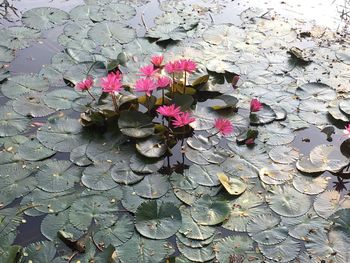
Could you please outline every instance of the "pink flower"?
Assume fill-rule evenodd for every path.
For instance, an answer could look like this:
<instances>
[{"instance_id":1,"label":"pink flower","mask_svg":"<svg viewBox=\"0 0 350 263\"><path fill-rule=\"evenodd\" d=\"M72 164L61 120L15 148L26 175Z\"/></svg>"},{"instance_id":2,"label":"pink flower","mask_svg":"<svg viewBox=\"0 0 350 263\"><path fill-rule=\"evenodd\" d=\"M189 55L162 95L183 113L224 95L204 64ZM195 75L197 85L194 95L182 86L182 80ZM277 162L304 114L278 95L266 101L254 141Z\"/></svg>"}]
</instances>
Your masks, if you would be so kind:
<instances>
[{"instance_id":1,"label":"pink flower","mask_svg":"<svg viewBox=\"0 0 350 263\"><path fill-rule=\"evenodd\" d=\"M250 111L253 112L257 112L261 110L263 106L260 102L259 100L254 98L254 99L251 100L250 105Z\"/></svg>"},{"instance_id":2,"label":"pink flower","mask_svg":"<svg viewBox=\"0 0 350 263\"><path fill-rule=\"evenodd\" d=\"M179 61L176 61L172 62L168 62L165 66L165 71L169 74L177 73L182 71L182 66L180 62Z\"/></svg>"},{"instance_id":3,"label":"pink flower","mask_svg":"<svg viewBox=\"0 0 350 263\"><path fill-rule=\"evenodd\" d=\"M157 56L152 56L151 59L151 63L156 67L160 67L164 59L165 58L161 55Z\"/></svg>"},{"instance_id":4,"label":"pink flower","mask_svg":"<svg viewBox=\"0 0 350 263\"><path fill-rule=\"evenodd\" d=\"M349 123L346 127L345 125L345 130L343 131L346 136L350 136L350 125Z\"/></svg>"},{"instance_id":5,"label":"pink flower","mask_svg":"<svg viewBox=\"0 0 350 263\"><path fill-rule=\"evenodd\" d=\"M103 90L103 92L111 93L115 93L120 91L122 87L121 78L121 74L118 72L115 73L111 72L105 77L101 79L100 84Z\"/></svg>"},{"instance_id":6,"label":"pink flower","mask_svg":"<svg viewBox=\"0 0 350 263\"><path fill-rule=\"evenodd\" d=\"M181 111L180 107L176 107L175 104L171 104L173 105L166 106L166 105L158 107L157 112L166 117L174 117L178 115Z\"/></svg>"},{"instance_id":7,"label":"pink flower","mask_svg":"<svg viewBox=\"0 0 350 263\"><path fill-rule=\"evenodd\" d=\"M164 76L160 76L159 78L158 76L157 83L158 88L163 89L161 88L166 88L171 85L172 81L169 77Z\"/></svg>"},{"instance_id":8,"label":"pink flower","mask_svg":"<svg viewBox=\"0 0 350 263\"><path fill-rule=\"evenodd\" d=\"M188 73L192 73L196 70L197 66L197 65L193 60L189 59L182 59L178 62L180 63L180 68L181 70L186 72Z\"/></svg>"},{"instance_id":9,"label":"pink flower","mask_svg":"<svg viewBox=\"0 0 350 263\"><path fill-rule=\"evenodd\" d=\"M158 69L154 69L154 65L152 64L145 66L140 68L140 69L141 74L138 75L142 76L147 77L149 78L152 77L157 73Z\"/></svg>"},{"instance_id":10,"label":"pink flower","mask_svg":"<svg viewBox=\"0 0 350 263\"><path fill-rule=\"evenodd\" d=\"M218 131L220 133L225 136L231 134L233 131L233 126L231 122L229 120L220 118L218 119L216 119L215 122L214 126Z\"/></svg>"},{"instance_id":11,"label":"pink flower","mask_svg":"<svg viewBox=\"0 0 350 263\"><path fill-rule=\"evenodd\" d=\"M88 77L86 77L88 78L76 84L76 87L81 91L89 90L92 86L93 86L94 82L93 78L90 76Z\"/></svg>"},{"instance_id":12,"label":"pink flower","mask_svg":"<svg viewBox=\"0 0 350 263\"><path fill-rule=\"evenodd\" d=\"M152 93L157 87L156 83L151 79L149 78L142 78L138 80L137 79L135 86L136 91L139 92L145 92L147 96L151 96Z\"/></svg>"},{"instance_id":13,"label":"pink flower","mask_svg":"<svg viewBox=\"0 0 350 263\"><path fill-rule=\"evenodd\" d=\"M191 117L190 118L190 113L186 112L180 112L178 115L174 116L174 119L172 123L176 128L182 127L191 123L195 121L195 118Z\"/></svg>"}]
</instances>

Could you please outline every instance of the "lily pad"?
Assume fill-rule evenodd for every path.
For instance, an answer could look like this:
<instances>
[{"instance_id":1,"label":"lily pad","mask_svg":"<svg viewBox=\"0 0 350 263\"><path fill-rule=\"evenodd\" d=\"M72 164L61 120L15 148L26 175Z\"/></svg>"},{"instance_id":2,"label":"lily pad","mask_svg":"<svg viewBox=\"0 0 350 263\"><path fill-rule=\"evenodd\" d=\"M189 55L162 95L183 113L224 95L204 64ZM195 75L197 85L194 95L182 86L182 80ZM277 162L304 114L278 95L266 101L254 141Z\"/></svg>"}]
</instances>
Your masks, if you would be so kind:
<instances>
[{"instance_id":1,"label":"lily pad","mask_svg":"<svg viewBox=\"0 0 350 263\"><path fill-rule=\"evenodd\" d=\"M285 187L278 186L274 186L270 191L271 194L266 195L266 200L272 210L278 214L287 217L293 217L300 216L304 214L308 211L311 206L311 200L308 195L302 194L297 191L293 188L289 186L283 186Z\"/></svg>"},{"instance_id":2,"label":"lily pad","mask_svg":"<svg viewBox=\"0 0 350 263\"><path fill-rule=\"evenodd\" d=\"M136 154L131 157L130 162L130 167L133 172L144 174L148 174L156 172L163 166L164 161L162 158L158 159L150 158L146 158L137 154Z\"/></svg>"},{"instance_id":3,"label":"lily pad","mask_svg":"<svg viewBox=\"0 0 350 263\"><path fill-rule=\"evenodd\" d=\"M19 157L25 160L32 161L37 161L45 159L49 157L50 157L56 153L57 152L50 149L49 149L42 145L37 139L32 139L34 140L29 140L19 146L18 151L18 153Z\"/></svg>"},{"instance_id":4,"label":"lily pad","mask_svg":"<svg viewBox=\"0 0 350 263\"><path fill-rule=\"evenodd\" d=\"M140 112L136 111L123 111L121 114L120 118L118 120L118 125L122 133L128 136L138 138L142 138L147 137L153 134L154 132L154 125L152 122L152 118Z\"/></svg>"},{"instance_id":5,"label":"lily pad","mask_svg":"<svg viewBox=\"0 0 350 263\"><path fill-rule=\"evenodd\" d=\"M136 150L141 154L146 157L151 158L158 158L163 156L167 150L168 148L164 141L159 137L153 136L137 143L136 144Z\"/></svg>"},{"instance_id":6,"label":"lily pad","mask_svg":"<svg viewBox=\"0 0 350 263\"><path fill-rule=\"evenodd\" d=\"M181 214L178 208L171 203L160 203L159 205L157 201L148 201L140 205L137 210L135 215L136 221L135 226L138 231L144 236L153 239L164 239L168 238L176 233L180 228L182 223L182 219Z\"/></svg>"},{"instance_id":7,"label":"lily pad","mask_svg":"<svg viewBox=\"0 0 350 263\"><path fill-rule=\"evenodd\" d=\"M112 45L115 43L125 44L132 41L136 36L135 30L125 25L115 22L101 22L95 24L88 33L89 37L96 43L99 45Z\"/></svg>"},{"instance_id":8,"label":"lily pad","mask_svg":"<svg viewBox=\"0 0 350 263\"><path fill-rule=\"evenodd\" d=\"M229 177L224 173L218 173L217 175L221 183L225 188L229 194L234 195L239 195L243 193L246 189L247 187L245 183L242 179L233 177Z\"/></svg>"},{"instance_id":9,"label":"lily pad","mask_svg":"<svg viewBox=\"0 0 350 263\"><path fill-rule=\"evenodd\" d=\"M142 180L144 176L135 174L130 168L129 166L131 161L127 160L121 160L121 161L117 163L112 167L111 171L111 175L114 181L118 183L121 183L127 185L134 184Z\"/></svg>"},{"instance_id":10,"label":"lily pad","mask_svg":"<svg viewBox=\"0 0 350 263\"><path fill-rule=\"evenodd\" d=\"M51 28L60 25L64 24L69 18L69 15L65 12L59 9L50 7L41 7L37 8L34 8L27 11L22 14L22 22L26 25L31 28L43 30Z\"/></svg>"},{"instance_id":11,"label":"lily pad","mask_svg":"<svg viewBox=\"0 0 350 263\"><path fill-rule=\"evenodd\" d=\"M0 137L11 136L17 135L26 130L28 125L29 125L30 121L29 119L13 111L12 107L8 106L3 106L1 107L0 108Z\"/></svg>"},{"instance_id":12,"label":"lily pad","mask_svg":"<svg viewBox=\"0 0 350 263\"><path fill-rule=\"evenodd\" d=\"M138 195L144 198L148 198L153 199L158 198L164 195L168 190L170 185L167 177L163 175L159 174L155 173L157 174L152 174L145 176L143 180L135 185L133 186L136 193Z\"/></svg>"},{"instance_id":13,"label":"lily pad","mask_svg":"<svg viewBox=\"0 0 350 263\"><path fill-rule=\"evenodd\" d=\"M87 167L83 172L83 175L81 179L82 183L87 187L94 190L104 191L105 190L109 190L115 187L117 187L117 183L115 182L111 176L111 164L106 162L100 162L102 163L97 163L92 166Z\"/></svg>"},{"instance_id":14,"label":"lily pad","mask_svg":"<svg viewBox=\"0 0 350 263\"><path fill-rule=\"evenodd\" d=\"M260 245L259 243L259 248L261 252L266 258L280 262L286 263L291 261L297 257L301 249L301 244L297 241L296 241L289 237L285 240L278 244L274 245Z\"/></svg>"},{"instance_id":15,"label":"lily pad","mask_svg":"<svg viewBox=\"0 0 350 263\"><path fill-rule=\"evenodd\" d=\"M332 191L326 191L318 195L315 200L314 204L314 208L317 214L323 218L327 219L328 218L334 213L339 210L342 209L346 208L350 208L350 198L346 197L345 196L342 200L340 193L334 190L330 190Z\"/></svg>"},{"instance_id":16,"label":"lily pad","mask_svg":"<svg viewBox=\"0 0 350 263\"><path fill-rule=\"evenodd\" d=\"M198 223L202 225L214 225L218 224L222 222L229 217L230 209L227 202L223 201L216 200L208 195L204 195L199 199L195 202L191 208L191 214L193 219Z\"/></svg>"}]
</instances>

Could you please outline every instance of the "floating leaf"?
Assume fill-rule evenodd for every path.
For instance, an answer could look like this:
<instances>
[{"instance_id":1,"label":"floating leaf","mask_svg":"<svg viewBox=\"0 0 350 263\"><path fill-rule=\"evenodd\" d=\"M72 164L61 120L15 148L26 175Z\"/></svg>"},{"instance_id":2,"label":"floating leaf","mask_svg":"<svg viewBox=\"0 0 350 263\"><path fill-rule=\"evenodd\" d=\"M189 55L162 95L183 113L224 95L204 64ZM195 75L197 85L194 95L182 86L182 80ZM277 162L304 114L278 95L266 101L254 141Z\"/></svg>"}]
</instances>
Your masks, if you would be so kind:
<instances>
[{"instance_id":1,"label":"floating leaf","mask_svg":"<svg viewBox=\"0 0 350 263\"><path fill-rule=\"evenodd\" d=\"M127 160L121 160L121 161L117 163L112 167L111 171L111 175L114 181L118 183L121 183L127 185L134 184L142 180L144 176L135 174L130 168L129 166L131 161Z\"/></svg>"},{"instance_id":2,"label":"floating leaf","mask_svg":"<svg viewBox=\"0 0 350 263\"><path fill-rule=\"evenodd\" d=\"M301 247L300 242L296 241L289 237L289 238L276 245L260 245L259 243L259 248L261 252L266 258L280 262L282 262L286 263L291 261L297 257L300 251Z\"/></svg>"},{"instance_id":3,"label":"floating leaf","mask_svg":"<svg viewBox=\"0 0 350 263\"><path fill-rule=\"evenodd\" d=\"M239 195L243 193L246 189L247 188L246 185L243 180L239 178L229 177L224 173L218 173L217 175L221 183L225 188L229 194L234 195Z\"/></svg>"},{"instance_id":4,"label":"floating leaf","mask_svg":"<svg viewBox=\"0 0 350 263\"><path fill-rule=\"evenodd\" d=\"M135 185L133 186L136 193L141 197L153 199L158 198L162 196L168 191L169 187L169 182L167 177L163 175L159 174L152 174L145 176L143 180Z\"/></svg>"},{"instance_id":5,"label":"floating leaf","mask_svg":"<svg viewBox=\"0 0 350 263\"><path fill-rule=\"evenodd\" d=\"M350 208L350 198L346 197L345 196L342 200L340 193L334 190L330 190L332 191L326 191L318 195L315 200L314 204L314 208L317 214L323 218L327 219L329 217L334 213L340 209L349 208Z\"/></svg>"},{"instance_id":6,"label":"floating leaf","mask_svg":"<svg viewBox=\"0 0 350 263\"><path fill-rule=\"evenodd\" d=\"M83 171L83 175L81 179L82 183L87 187L94 190L104 191L105 190L109 190L116 187L117 183L115 182L111 176L111 164L106 162L101 162L88 167Z\"/></svg>"},{"instance_id":7,"label":"floating leaf","mask_svg":"<svg viewBox=\"0 0 350 263\"><path fill-rule=\"evenodd\" d=\"M103 196L93 196L81 198L75 201L71 206L69 212L69 219L72 224L76 227L81 230L87 230L94 219L94 223L104 228L107 228L114 224L117 218L115 213L118 209L116 205L111 203L109 199Z\"/></svg>"},{"instance_id":8,"label":"floating leaf","mask_svg":"<svg viewBox=\"0 0 350 263\"><path fill-rule=\"evenodd\" d=\"M18 153L19 157L25 160L32 161L37 161L45 159L49 157L50 157L56 153L56 151L51 150L42 145L37 139L32 139L34 140L29 140L19 146L18 151Z\"/></svg>"},{"instance_id":9,"label":"floating leaf","mask_svg":"<svg viewBox=\"0 0 350 263\"><path fill-rule=\"evenodd\" d=\"M153 136L137 143L136 144L136 150L141 154L146 157L151 158L158 158L163 156L168 148L163 139L159 137Z\"/></svg>"},{"instance_id":10,"label":"floating leaf","mask_svg":"<svg viewBox=\"0 0 350 263\"><path fill-rule=\"evenodd\" d=\"M23 259L27 262L31 262L46 263L55 262L52 260L54 260L56 253L56 248L54 243L53 242L43 241L44 242L39 242L30 244L28 247L26 247L23 253L24 257Z\"/></svg>"},{"instance_id":11,"label":"floating leaf","mask_svg":"<svg viewBox=\"0 0 350 263\"><path fill-rule=\"evenodd\" d=\"M195 202L191 208L191 214L193 219L198 223L202 225L215 225L220 223L227 219L230 213L230 209L226 201L220 201L216 200L208 195L204 195L199 199Z\"/></svg>"},{"instance_id":12,"label":"floating leaf","mask_svg":"<svg viewBox=\"0 0 350 263\"><path fill-rule=\"evenodd\" d=\"M206 246L202 248L192 248L185 245L181 242L182 241L177 240L177 246L179 250L187 259L191 260L191 262L206 262L211 260L215 258L214 250L211 244Z\"/></svg>"},{"instance_id":13,"label":"floating leaf","mask_svg":"<svg viewBox=\"0 0 350 263\"><path fill-rule=\"evenodd\" d=\"M12 49L16 50L17 49L22 49L30 46L31 42L32 42L40 37L40 35L41 35L39 31L22 26L12 26L14 27L2 28L0 30L0 35L2 36L0 40L0 45Z\"/></svg>"},{"instance_id":14,"label":"floating leaf","mask_svg":"<svg viewBox=\"0 0 350 263\"><path fill-rule=\"evenodd\" d=\"M22 22L26 25L31 28L43 30L51 28L56 26L61 25L66 22L69 18L68 14L65 12L59 9L50 7L37 7L39 8L34 8L27 11L22 14Z\"/></svg>"},{"instance_id":15,"label":"floating leaf","mask_svg":"<svg viewBox=\"0 0 350 263\"><path fill-rule=\"evenodd\" d=\"M155 172L157 172L163 165L164 160L162 158L158 159L150 158L146 158L137 154L136 154L131 157L130 162L130 167L133 172L144 174L149 174Z\"/></svg>"},{"instance_id":16,"label":"floating leaf","mask_svg":"<svg viewBox=\"0 0 350 263\"><path fill-rule=\"evenodd\" d=\"M153 239L164 239L168 238L176 233L181 226L182 222L181 214L178 208L171 203L160 203L159 205L157 201L149 201L145 202L139 206L135 214L135 226L138 231L144 236Z\"/></svg>"},{"instance_id":17,"label":"floating leaf","mask_svg":"<svg viewBox=\"0 0 350 263\"><path fill-rule=\"evenodd\" d=\"M0 137L11 136L17 135L18 134L26 130L28 125L29 125L30 120L27 118L14 112L11 106L3 106L1 107L0 108Z\"/></svg>"},{"instance_id":18,"label":"floating leaf","mask_svg":"<svg viewBox=\"0 0 350 263\"><path fill-rule=\"evenodd\" d=\"M130 239L134 233L134 221L132 217L128 215L124 215L119 216L117 220L113 225L108 228L97 231L93 236L94 241L98 244L103 246L106 247L111 244L115 247L122 245Z\"/></svg>"},{"instance_id":19,"label":"floating leaf","mask_svg":"<svg viewBox=\"0 0 350 263\"><path fill-rule=\"evenodd\" d=\"M278 214L287 217L293 217L300 216L306 213L309 209L311 205L311 201L309 196L300 193L293 188L289 186L282 187L276 186L270 190L271 194L266 195L266 200L272 210Z\"/></svg>"},{"instance_id":20,"label":"floating leaf","mask_svg":"<svg viewBox=\"0 0 350 263\"><path fill-rule=\"evenodd\" d=\"M267 124L273 122L276 118L277 117L275 112L274 111L270 106L263 103L262 102L262 106L263 106L261 110L257 112L252 112L250 115L250 124L254 125L258 125Z\"/></svg>"},{"instance_id":21,"label":"floating leaf","mask_svg":"<svg viewBox=\"0 0 350 263\"><path fill-rule=\"evenodd\" d=\"M36 93L32 92L32 93L23 94L13 101L12 106L13 104L13 109L18 113L24 116L39 117L43 117L51 114L55 112L54 110L46 106L43 101L41 93Z\"/></svg>"},{"instance_id":22,"label":"floating leaf","mask_svg":"<svg viewBox=\"0 0 350 263\"><path fill-rule=\"evenodd\" d=\"M135 30L125 25L115 22L101 22L95 24L88 32L89 37L96 43L99 45L112 45L115 43L125 44L135 39L136 35Z\"/></svg>"},{"instance_id":23,"label":"floating leaf","mask_svg":"<svg viewBox=\"0 0 350 263\"><path fill-rule=\"evenodd\" d=\"M118 125L122 133L128 136L138 138L143 138L152 135L154 132L154 125L152 122L152 118L140 112L136 111L123 111L120 116L118 120Z\"/></svg>"},{"instance_id":24,"label":"floating leaf","mask_svg":"<svg viewBox=\"0 0 350 263\"><path fill-rule=\"evenodd\" d=\"M295 189L302 193L312 195L318 194L323 192L328 187L329 179L322 176L318 176L316 177L301 175L302 174L299 175L294 177L293 180L293 185Z\"/></svg>"},{"instance_id":25,"label":"floating leaf","mask_svg":"<svg viewBox=\"0 0 350 263\"><path fill-rule=\"evenodd\" d=\"M299 154L298 151L293 148L289 146L283 146L285 145L281 146L277 146L271 149L269 153L270 158L275 162L283 164L289 164L294 162L299 158Z\"/></svg>"}]
</instances>

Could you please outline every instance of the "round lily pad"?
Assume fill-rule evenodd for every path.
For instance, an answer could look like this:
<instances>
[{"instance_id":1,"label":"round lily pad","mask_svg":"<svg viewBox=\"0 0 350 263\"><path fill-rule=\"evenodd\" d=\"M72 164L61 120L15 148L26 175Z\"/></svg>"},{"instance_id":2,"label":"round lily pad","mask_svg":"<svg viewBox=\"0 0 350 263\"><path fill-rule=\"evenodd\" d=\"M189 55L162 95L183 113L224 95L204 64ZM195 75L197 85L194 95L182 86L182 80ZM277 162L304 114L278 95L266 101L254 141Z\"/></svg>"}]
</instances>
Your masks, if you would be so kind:
<instances>
[{"instance_id":1,"label":"round lily pad","mask_svg":"<svg viewBox=\"0 0 350 263\"><path fill-rule=\"evenodd\" d=\"M98 190L102 191L111 189L117 186L117 184L113 179L111 176L111 164L106 162L100 162L102 163L97 163L92 166L87 167L83 172L83 175L81 179L82 183L87 187L94 190Z\"/></svg>"},{"instance_id":2,"label":"round lily pad","mask_svg":"<svg viewBox=\"0 0 350 263\"><path fill-rule=\"evenodd\" d=\"M40 167L38 174L37 172L38 187L48 192L61 192L69 189L73 187L75 183L80 181L81 172L80 168L74 166L68 161L62 161L48 160L43 167Z\"/></svg>"},{"instance_id":3,"label":"round lily pad","mask_svg":"<svg viewBox=\"0 0 350 263\"><path fill-rule=\"evenodd\" d=\"M293 188L289 186L285 186L283 187L279 186L275 186L270 190L270 194L267 193L266 200L272 210L278 214L287 217L293 217L300 216L306 213L309 209L311 205L311 200L309 196L301 193L297 191Z\"/></svg>"},{"instance_id":4,"label":"round lily pad","mask_svg":"<svg viewBox=\"0 0 350 263\"><path fill-rule=\"evenodd\" d=\"M28 125L29 125L30 121L29 119L13 111L12 107L8 106L4 106L0 107L0 137L11 136L17 135L18 134L26 130Z\"/></svg>"},{"instance_id":5,"label":"round lily pad","mask_svg":"<svg viewBox=\"0 0 350 263\"><path fill-rule=\"evenodd\" d=\"M131 157L130 162L130 166L131 170L137 173L146 174L148 174L156 172L163 166L164 160L161 158L157 159L153 158L146 158L137 154L135 154Z\"/></svg>"},{"instance_id":6,"label":"round lily pad","mask_svg":"<svg viewBox=\"0 0 350 263\"><path fill-rule=\"evenodd\" d=\"M43 145L36 139L32 139L34 140L29 140L19 146L18 151L18 153L19 157L25 160L32 161L36 161L45 159L55 154L57 152L47 148Z\"/></svg>"},{"instance_id":7,"label":"round lily pad","mask_svg":"<svg viewBox=\"0 0 350 263\"><path fill-rule=\"evenodd\" d=\"M96 43L99 45L112 45L115 43L125 44L133 40L136 36L135 30L125 25L115 22L101 22L95 24L88 33L89 37Z\"/></svg>"},{"instance_id":8,"label":"round lily pad","mask_svg":"<svg viewBox=\"0 0 350 263\"><path fill-rule=\"evenodd\" d=\"M157 174L152 174L145 176L143 180L133 186L136 193L138 195L142 197L147 198L153 199L158 198L164 195L168 190L170 185L167 177L163 175L159 174L155 173Z\"/></svg>"},{"instance_id":9,"label":"round lily pad","mask_svg":"<svg viewBox=\"0 0 350 263\"><path fill-rule=\"evenodd\" d=\"M146 157L151 158L158 158L164 155L166 151L168 148L163 139L159 137L153 136L151 137L143 140L136 143L136 150L141 154Z\"/></svg>"},{"instance_id":10,"label":"round lily pad","mask_svg":"<svg viewBox=\"0 0 350 263\"><path fill-rule=\"evenodd\" d=\"M222 222L229 217L230 212L230 208L227 202L223 201L216 200L208 195L204 195L199 199L195 202L191 208L191 214L193 219L198 223L202 225L214 225L218 224Z\"/></svg>"},{"instance_id":11,"label":"round lily pad","mask_svg":"<svg viewBox=\"0 0 350 263\"><path fill-rule=\"evenodd\" d=\"M340 193L335 190L329 190L331 191L326 191L318 195L315 200L314 204L314 208L317 214L323 218L327 219L329 217L338 210L341 209L346 208L350 208L350 198L346 197L342 199Z\"/></svg>"},{"instance_id":12,"label":"round lily pad","mask_svg":"<svg viewBox=\"0 0 350 263\"><path fill-rule=\"evenodd\" d=\"M111 226L108 228L97 231L93 236L94 241L98 244L103 245L106 247L110 244L116 247L121 245L128 241L132 236L134 233L134 221L132 217L128 215L124 214L120 216L119 216L115 223Z\"/></svg>"},{"instance_id":13,"label":"round lily pad","mask_svg":"<svg viewBox=\"0 0 350 263\"><path fill-rule=\"evenodd\" d=\"M136 221L135 226L138 231L144 236L153 239L164 239L168 238L176 233L180 228L182 223L182 219L181 214L178 208L171 203L160 203L160 204L156 201L148 201L140 205L137 210L135 215Z\"/></svg>"},{"instance_id":14,"label":"round lily pad","mask_svg":"<svg viewBox=\"0 0 350 263\"><path fill-rule=\"evenodd\" d=\"M144 176L135 174L130 168L129 166L131 161L127 160L121 160L121 161L117 163L112 167L111 171L111 175L114 181L127 185L134 184L142 180Z\"/></svg>"},{"instance_id":15,"label":"round lily pad","mask_svg":"<svg viewBox=\"0 0 350 263\"><path fill-rule=\"evenodd\" d=\"M111 203L109 199L103 196L88 196L77 200L73 203L69 210L69 219L72 224L76 227L81 230L87 230L93 220L95 224L104 228L107 228L114 224L117 218L115 213L118 209L116 205Z\"/></svg>"},{"instance_id":16,"label":"round lily pad","mask_svg":"<svg viewBox=\"0 0 350 263\"><path fill-rule=\"evenodd\" d=\"M318 176L316 177L301 175L302 174L299 175L294 177L293 180L293 185L295 189L302 193L311 195L315 195L321 193L326 190L328 186L329 180L330 179L322 176Z\"/></svg>"},{"instance_id":17,"label":"round lily pad","mask_svg":"<svg viewBox=\"0 0 350 263\"><path fill-rule=\"evenodd\" d=\"M152 135L154 132L154 125L152 122L152 118L147 115L137 111L123 111L120 116L118 120L118 125L122 133L128 136L138 138L143 138Z\"/></svg>"},{"instance_id":18,"label":"round lily pad","mask_svg":"<svg viewBox=\"0 0 350 263\"><path fill-rule=\"evenodd\" d=\"M233 177L228 177L226 174L222 173L217 174L217 175L221 183L225 188L229 194L234 195L239 195L243 193L246 189L247 187L245 183L242 179Z\"/></svg>"},{"instance_id":19,"label":"round lily pad","mask_svg":"<svg viewBox=\"0 0 350 263\"><path fill-rule=\"evenodd\" d=\"M22 14L22 22L26 25L31 28L43 30L51 28L56 26L61 25L66 22L69 18L68 14L65 12L59 9L50 7L40 7L38 8L34 8L27 11Z\"/></svg>"},{"instance_id":20,"label":"round lily pad","mask_svg":"<svg viewBox=\"0 0 350 263\"><path fill-rule=\"evenodd\" d=\"M285 240L278 244L274 245L265 245L259 244L259 248L261 252L266 258L280 262L286 263L291 261L297 257L299 253L301 248L301 244L297 241L296 241L289 237Z\"/></svg>"}]
</instances>

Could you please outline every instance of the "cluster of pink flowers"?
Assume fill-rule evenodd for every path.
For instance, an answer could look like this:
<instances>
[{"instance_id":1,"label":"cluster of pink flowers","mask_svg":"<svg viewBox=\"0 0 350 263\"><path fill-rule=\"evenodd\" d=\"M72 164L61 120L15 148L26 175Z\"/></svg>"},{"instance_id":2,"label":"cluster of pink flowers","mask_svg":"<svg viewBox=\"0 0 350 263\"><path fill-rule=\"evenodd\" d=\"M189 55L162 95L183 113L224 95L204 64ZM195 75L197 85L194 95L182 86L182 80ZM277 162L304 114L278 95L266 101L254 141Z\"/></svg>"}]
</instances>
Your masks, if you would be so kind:
<instances>
[{"instance_id":1,"label":"cluster of pink flowers","mask_svg":"<svg viewBox=\"0 0 350 263\"><path fill-rule=\"evenodd\" d=\"M192 73L196 70L197 66L197 64L193 61L189 59L181 59L172 62L168 62L165 66L165 71L169 74L185 72L186 73Z\"/></svg>"},{"instance_id":2,"label":"cluster of pink flowers","mask_svg":"<svg viewBox=\"0 0 350 263\"><path fill-rule=\"evenodd\" d=\"M137 80L135 86L135 90L138 92L145 92L146 96L151 96L153 91L157 89L164 89L170 86L172 82L172 81L169 77L160 75L159 72L162 67L162 65L164 58L161 54L160 56L153 56L151 59L151 64L145 66L141 68L140 69L140 74L138 74L144 78Z\"/></svg>"},{"instance_id":3,"label":"cluster of pink flowers","mask_svg":"<svg viewBox=\"0 0 350 263\"><path fill-rule=\"evenodd\" d=\"M113 73L115 72L111 72L105 77L101 79L100 84L102 88L103 92L106 92L110 94L114 94L120 92L122 88L122 84L121 79L122 77L120 73L119 72Z\"/></svg>"},{"instance_id":4,"label":"cluster of pink flowers","mask_svg":"<svg viewBox=\"0 0 350 263\"><path fill-rule=\"evenodd\" d=\"M174 118L172 121L173 126L177 128L185 126L195 121L195 118L191 117L190 114L191 113L181 111L180 107L178 107L174 104L172 104L168 106L166 105L158 107L157 112L166 117L173 118Z\"/></svg>"}]
</instances>

